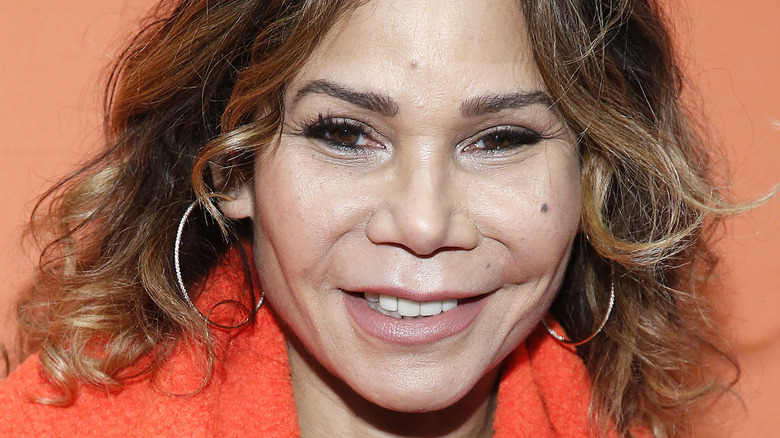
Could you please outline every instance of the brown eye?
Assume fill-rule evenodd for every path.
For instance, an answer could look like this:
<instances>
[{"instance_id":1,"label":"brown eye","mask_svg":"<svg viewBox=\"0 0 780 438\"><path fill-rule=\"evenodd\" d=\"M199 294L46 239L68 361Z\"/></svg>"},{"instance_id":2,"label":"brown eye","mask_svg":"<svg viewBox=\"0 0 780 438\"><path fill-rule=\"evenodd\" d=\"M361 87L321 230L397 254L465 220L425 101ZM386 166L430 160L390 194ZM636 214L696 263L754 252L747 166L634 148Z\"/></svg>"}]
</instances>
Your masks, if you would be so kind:
<instances>
[{"instance_id":1,"label":"brown eye","mask_svg":"<svg viewBox=\"0 0 780 438\"><path fill-rule=\"evenodd\" d=\"M343 146L357 146L360 142L364 134L352 127L346 126L338 127L332 131L324 133L325 138L336 144Z\"/></svg>"},{"instance_id":2,"label":"brown eye","mask_svg":"<svg viewBox=\"0 0 780 438\"><path fill-rule=\"evenodd\" d=\"M540 134L530 129L517 127L498 127L480 137L466 148L469 151L502 152L523 146L537 143L543 139Z\"/></svg>"},{"instance_id":3,"label":"brown eye","mask_svg":"<svg viewBox=\"0 0 780 438\"><path fill-rule=\"evenodd\" d=\"M509 136L503 135L500 133L494 133L487 136L484 140L485 148L495 150L504 149L515 146L515 144Z\"/></svg>"},{"instance_id":4,"label":"brown eye","mask_svg":"<svg viewBox=\"0 0 780 438\"><path fill-rule=\"evenodd\" d=\"M367 127L362 123L347 119L341 119L326 117L320 115L317 120L306 125L303 129L303 135L324 142L330 146L342 149L360 149L377 145L375 141L367 133Z\"/></svg>"}]
</instances>

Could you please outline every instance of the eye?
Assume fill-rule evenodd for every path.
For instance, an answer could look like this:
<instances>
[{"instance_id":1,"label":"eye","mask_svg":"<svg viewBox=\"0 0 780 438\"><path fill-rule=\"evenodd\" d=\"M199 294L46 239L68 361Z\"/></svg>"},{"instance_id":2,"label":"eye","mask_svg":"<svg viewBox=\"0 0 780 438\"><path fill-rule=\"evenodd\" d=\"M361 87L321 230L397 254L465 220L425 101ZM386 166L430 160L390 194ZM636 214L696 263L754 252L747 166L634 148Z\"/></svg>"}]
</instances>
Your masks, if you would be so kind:
<instances>
[{"instance_id":1,"label":"eye","mask_svg":"<svg viewBox=\"0 0 780 438\"><path fill-rule=\"evenodd\" d=\"M302 134L307 137L325 142L329 146L339 149L359 149L373 147L381 147L378 142L372 139L368 132L371 129L363 123L353 120L341 118L336 118L320 114L316 120L305 123L302 130Z\"/></svg>"},{"instance_id":2,"label":"eye","mask_svg":"<svg viewBox=\"0 0 780 438\"><path fill-rule=\"evenodd\" d=\"M478 152L497 153L508 152L512 150L523 146L536 144L545 138L541 134L533 130L527 128L512 126L501 126L492 128L485 132L478 134L475 139L469 141L469 142L463 150L465 152Z\"/></svg>"}]
</instances>

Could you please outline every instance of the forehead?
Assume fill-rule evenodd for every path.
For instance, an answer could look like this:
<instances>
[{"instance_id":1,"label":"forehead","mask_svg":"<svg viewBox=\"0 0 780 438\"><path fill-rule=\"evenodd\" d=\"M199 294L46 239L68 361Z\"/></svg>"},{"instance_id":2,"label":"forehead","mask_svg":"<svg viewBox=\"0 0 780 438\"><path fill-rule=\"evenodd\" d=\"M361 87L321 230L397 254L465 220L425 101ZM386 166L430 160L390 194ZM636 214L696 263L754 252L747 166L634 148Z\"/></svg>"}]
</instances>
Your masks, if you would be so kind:
<instances>
[{"instance_id":1,"label":"forehead","mask_svg":"<svg viewBox=\"0 0 780 438\"><path fill-rule=\"evenodd\" d=\"M457 93L463 95L514 91L518 89L544 89L534 61L524 18L519 3L514 0L484 0L477 2L470 0L374 0L368 2L349 14L329 31L291 84L292 89L314 79L328 79L347 83L360 88L380 88L392 97L413 94L430 98Z\"/></svg>"}]
</instances>

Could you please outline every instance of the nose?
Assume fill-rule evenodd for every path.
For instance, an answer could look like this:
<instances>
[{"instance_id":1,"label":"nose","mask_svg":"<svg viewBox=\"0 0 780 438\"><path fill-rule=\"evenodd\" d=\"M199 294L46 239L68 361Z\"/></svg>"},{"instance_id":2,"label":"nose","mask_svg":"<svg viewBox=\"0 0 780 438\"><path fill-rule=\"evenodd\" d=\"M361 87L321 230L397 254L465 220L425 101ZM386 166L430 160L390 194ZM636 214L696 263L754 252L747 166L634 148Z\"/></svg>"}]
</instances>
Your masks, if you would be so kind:
<instances>
[{"instance_id":1,"label":"nose","mask_svg":"<svg viewBox=\"0 0 780 438\"><path fill-rule=\"evenodd\" d=\"M385 183L381 202L369 220L366 230L367 237L375 244L385 244L401 246L418 256L430 256L442 250L472 250L478 245L480 235L475 225L468 216L464 193L450 167L444 159L423 159L419 157L413 162L406 160L398 163Z\"/></svg>"}]
</instances>

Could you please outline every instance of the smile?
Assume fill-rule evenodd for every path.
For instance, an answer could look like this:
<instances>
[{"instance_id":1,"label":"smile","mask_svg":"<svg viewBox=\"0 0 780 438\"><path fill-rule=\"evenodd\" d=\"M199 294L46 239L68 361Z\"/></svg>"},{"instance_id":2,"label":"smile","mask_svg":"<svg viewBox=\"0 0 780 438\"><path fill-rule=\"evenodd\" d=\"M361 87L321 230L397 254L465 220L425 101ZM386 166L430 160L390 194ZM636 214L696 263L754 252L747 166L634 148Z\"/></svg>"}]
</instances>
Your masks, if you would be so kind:
<instances>
[{"instance_id":1,"label":"smile","mask_svg":"<svg viewBox=\"0 0 780 438\"><path fill-rule=\"evenodd\" d=\"M452 297L452 293L430 294L441 300L420 301L372 292L353 292L342 289L346 309L360 331L373 338L386 342L410 346L433 342L457 335L471 326L481 312L491 293L485 293L474 296L468 296L459 299ZM448 299L441 295L449 295Z\"/></svg>"},{"instance_id":2,"label":"smile","mask_svg":"<svg viewBox=\"0 0 780 438\"><path fill-rule=\"evenodd\" d=\"M453 309L458 305L458 299L449 299L433 301L420 302L392 296L381 294L365 292L364 296L370 307L374 310L378 311L385 315L398 319L405 319L422 318L431 316L435 316Z\"/></svg>"}]
</instances>

